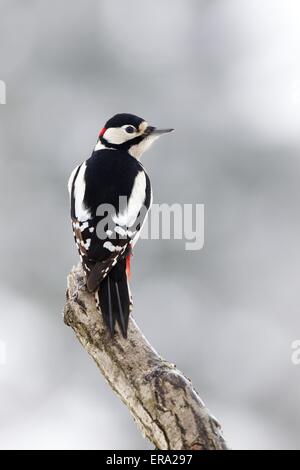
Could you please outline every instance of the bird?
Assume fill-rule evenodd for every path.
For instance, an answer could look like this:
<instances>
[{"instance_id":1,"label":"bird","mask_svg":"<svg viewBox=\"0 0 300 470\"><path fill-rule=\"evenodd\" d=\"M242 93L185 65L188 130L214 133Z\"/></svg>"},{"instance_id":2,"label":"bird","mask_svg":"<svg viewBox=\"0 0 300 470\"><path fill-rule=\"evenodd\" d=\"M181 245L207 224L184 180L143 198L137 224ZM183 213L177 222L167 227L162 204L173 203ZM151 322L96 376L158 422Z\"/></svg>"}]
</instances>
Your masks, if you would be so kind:
<instances>
[{"instance_id":1,"label":"bird","mask_svg":"<svg viewBox=\"0 0 300 470\"><path fill-rule=\"evenodd\" d=\"M94 294L97 309L102 313L105 325L113 339L118 327L123 337L127 338L128 323L133 304L129 285L130 273L130 264L133 248L138 239L152 203L152 189L150 179L139 159L160 136L175 130L170 128L160 129L151 125L141 117L127 113L119 113L110 118L100 130L97 141L90 158L75 167L70 176L68 183L71 211L71 220L74 238L85 274L87 290Z\"/></svg>"}]
</instances>

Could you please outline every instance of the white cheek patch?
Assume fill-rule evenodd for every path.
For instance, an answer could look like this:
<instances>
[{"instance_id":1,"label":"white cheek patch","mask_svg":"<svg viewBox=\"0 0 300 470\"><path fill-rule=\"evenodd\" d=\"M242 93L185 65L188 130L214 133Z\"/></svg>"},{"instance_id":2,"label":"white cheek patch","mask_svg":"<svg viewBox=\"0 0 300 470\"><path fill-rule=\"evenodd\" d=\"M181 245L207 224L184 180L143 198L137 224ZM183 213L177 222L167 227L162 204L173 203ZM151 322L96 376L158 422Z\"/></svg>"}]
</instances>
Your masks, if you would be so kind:
<instances>
[{"instance_id":1,"label":"white cheek patch","mask_svg":"<svg viewBox=\"0 0 300 470\"><path fill-rule=\"evenodd\" d=\"M103 138L108 142L114 144L121 144L125 142L131 138L133 138L133 136L129 134L126 134L126 131L122 128L110 128L105 131Z\"/></svg>"},{"instance_id":2,"label":"white cheek patch","mask_svg":"<svg viewBox=\"0 0 300 470\"><path fill-rule=\"evenodd\" d=\"M116 144L118 145L126 142L139 136L144 133L148 126L148 122L144 121L139 125L138 131L133 133L127 133L125 129L126 129L127 125L121 126L123 127L113 128L108 128L103 135L103 138L108 142L112 144ZM96 146L95 150L101 149L101 143L97 146L99 147ZM129 127L132 124L128 124Z\"/></svg>"}]
</instances>

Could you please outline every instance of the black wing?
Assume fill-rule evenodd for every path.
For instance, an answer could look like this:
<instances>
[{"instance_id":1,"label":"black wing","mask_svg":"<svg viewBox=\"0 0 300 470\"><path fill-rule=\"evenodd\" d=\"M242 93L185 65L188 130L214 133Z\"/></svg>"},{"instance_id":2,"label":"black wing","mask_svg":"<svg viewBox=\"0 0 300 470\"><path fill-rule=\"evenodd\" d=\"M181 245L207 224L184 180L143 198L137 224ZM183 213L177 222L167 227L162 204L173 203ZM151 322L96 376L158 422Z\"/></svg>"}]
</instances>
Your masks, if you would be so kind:
<instances>
[{"instance_id":1,"label":"black wing","mask_svg":"<svg viewBox=\"0 0 300 470\"><path fill-rule=\"evenodd\" d=\"M70 187L71 197L71 211L73 230L75 240L87 278L87 286L90 291L96 290L101 282L119 261L130 253L133 240L137 238L141 227L147 215L151 202L151 187L149 179L140 163L135 159L126 153L113 150L101 150L93 153L92 157L74 171L71 177ZM110 210L101 212L101 207L110 208ZM124 210L124 200L128 202Z\"/></svg>"}]
</instances>

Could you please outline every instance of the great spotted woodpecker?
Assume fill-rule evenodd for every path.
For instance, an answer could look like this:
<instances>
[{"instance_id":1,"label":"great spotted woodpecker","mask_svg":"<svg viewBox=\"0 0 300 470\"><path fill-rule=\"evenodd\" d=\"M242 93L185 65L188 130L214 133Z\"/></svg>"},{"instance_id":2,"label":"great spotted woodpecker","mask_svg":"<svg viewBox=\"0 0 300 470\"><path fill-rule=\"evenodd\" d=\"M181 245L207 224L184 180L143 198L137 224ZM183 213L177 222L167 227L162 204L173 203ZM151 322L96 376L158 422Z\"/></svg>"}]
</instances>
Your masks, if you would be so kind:
<instances>
[{"instance_id":1,"label":"great spotted woodpecker","mask_svg":"<svg viewBox=\"0 0 300 470\"><path fill-rule=\"evenodd\" d=\"M150 125L143 119L134 115L124 113L116 115L108 120L100 132L98 140L90 158L74 169L69 179L68 187L71 201L71 214L74 237L86 276L87 288L90 292L95 292L96 305L101 312L112 337L115 332L116 321L122 334L126 339L129 316L132 306L132 299L128 283L130 271L130 257L152 202L152 193L150 180L139 160L141 156L159 136L172 131L174 129L158 129Z\"/></svg>"}]
</instances>

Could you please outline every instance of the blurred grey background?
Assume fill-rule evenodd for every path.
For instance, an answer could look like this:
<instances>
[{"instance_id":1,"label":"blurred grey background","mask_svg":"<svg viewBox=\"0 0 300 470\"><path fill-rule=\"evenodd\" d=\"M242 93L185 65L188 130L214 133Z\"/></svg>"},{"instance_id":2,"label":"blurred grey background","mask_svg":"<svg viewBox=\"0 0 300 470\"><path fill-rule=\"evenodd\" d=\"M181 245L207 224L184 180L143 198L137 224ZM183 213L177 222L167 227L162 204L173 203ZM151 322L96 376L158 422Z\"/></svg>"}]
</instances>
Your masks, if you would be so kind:
<instances>
[{"instance_id":1,"label":"blurred grey background","mask_svg":"<svg viewBox=\"0 0 300 470\"><path fill-rule=\"evenodd\" d=\"M300 368L291 363L291 342L300 337L300 216L299 212L300 140L300 3L296 0L162 0L154 2L133 0L65 0L0 0L0 77L7 85L7 105L0 105L1 203L1 307L0 340L6 345L7 363L0 365L0 448L51 448L143 449L151 447L141 436L124 405L113 394L62 318L67 273L78 258L72 238L66 182L73 167L90 155L100 129L108 118L119 111L139 114L154 125L176 127L176 132L157 143L142 159L153 181L154 202L205 203L205 248L199 252L185 251L183 241L144 240L137 244L133 264L134 316L154 347L189 376L214 415L221 421L229 445L236 449L300 449Z\"/></svg>"}]
</instances>

